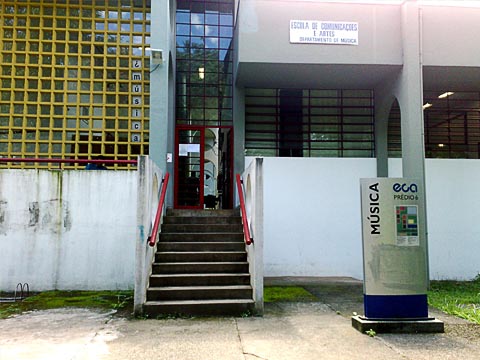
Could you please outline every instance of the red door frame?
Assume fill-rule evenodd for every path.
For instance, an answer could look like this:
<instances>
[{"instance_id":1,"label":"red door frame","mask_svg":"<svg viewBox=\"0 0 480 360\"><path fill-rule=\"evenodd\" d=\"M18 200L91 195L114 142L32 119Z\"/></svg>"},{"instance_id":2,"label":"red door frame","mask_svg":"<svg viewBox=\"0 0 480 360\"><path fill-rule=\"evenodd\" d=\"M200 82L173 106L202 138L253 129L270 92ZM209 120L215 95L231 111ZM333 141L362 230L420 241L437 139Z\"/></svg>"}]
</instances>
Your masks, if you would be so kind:
<instances>
[{"instance_id":1,"label":"red door frame","mask_svg":"<svg viewBox=\"0 0 480 360\"><path fill-rule=\"evenodd\" d=\"M174 208L181 209L204 209L204 171L205 159L204 155L205 147L205 129L210 128L226 128L230 129L230 147L228 150L230 159L229 162L231 165L229 169L230 174L229 192L230 196L229 203L233 205L233 195L234 177L233 175L234 171L233 167L234 161L234 145L233 126L206 126L184 125L177 125L175 128L175 145L174 168ZM178 204L178 195L179 187L178 180L179 148L179 132L183 130L198 130L200 133L200 163L199 206L187 206Z\"/></svg>"}]
</instances>

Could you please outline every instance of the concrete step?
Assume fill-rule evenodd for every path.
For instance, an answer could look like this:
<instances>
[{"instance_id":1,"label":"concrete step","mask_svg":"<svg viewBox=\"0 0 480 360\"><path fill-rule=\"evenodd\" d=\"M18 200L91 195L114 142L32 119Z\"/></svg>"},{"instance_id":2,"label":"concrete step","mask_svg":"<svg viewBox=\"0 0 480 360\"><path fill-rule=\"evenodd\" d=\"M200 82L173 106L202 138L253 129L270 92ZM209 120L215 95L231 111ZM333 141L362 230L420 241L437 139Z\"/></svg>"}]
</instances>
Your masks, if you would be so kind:
<instances>
[{"instance_id":1,"label":"concrete step","mask_svg":"<svg viewBox=\"0 0 480 360\"><path fill-rule=\"evenodd\" d=\"M242 225L238 210L178 210L168 209L162 227L147 291L147 301L144 305L144 313L151 316L166 314L211 315L239 315L253 309L254 305Z\"/></svg>"},{"instance_id":2,"label":"concrete step","mask_svg":"<svg viewBox=\"0 0 480 360\"><path fill-rule=\"evenodd\" d=\"M220 285L250 285L250 274L248 273L213 273L191 274L157 274L151 275L149 282L149 286L153 287L172 286L202 286L213 285L211 286Z\"/></svg>"},{"instance_id":3,"label":"concrete step","mask_svg":"<svg viewBox=\"0 0 480 360\"><path fill-rule=\"evenodd\" d=\"M216 216L212 217L202 216L193 217L181 216L165 216L163 220L163 224L242 224L241 216Z\"/></svg>"},{"instance_id":4,"label":"concrete step","mask_svg":"<svg viewBox=\"0 0 480 360\"><path fill-rule=\"evenodd\" d=\"M217 299L213 300L195 300L173 301L147 301L144 305L144 313L151 317L155 317L163 315L179 315L183 314L194 315L234 315L239 316L248 311L253 310L254 302L250 299Z\"/></svg>"},{"instance_id":5,"label":"concrete step","mask_svg":"<svg viewBox=\"0 0 480 360\"><path fill-rule=\"evenodd\" d=\"M174 274L197 273L245 273L249 271L248 262L190 262L188 263L154 263L152 266L152 274Z\"/></svg>"},{"instance_id":6,"label":"concrete step","mask_svg":"<svg viewBox=\"0 0 480 360\"><path fill-rule=\"evenodd\" d=\"M242 232L234 233L225 232L207 233L200 232L186 233L160 233L159 240L161 242L172 242L176 241L185 242L191 242L198 241L213 242L217 241L222 242L227 242L244 241L244 236Z\"/></svg>"},{"instance_id":7,"label":"concrete step","mask_svg":"<svg viewBox=\"0 0 480 360\"><path fill-rule=\"evenodd\" d=\"M182 252L157 252L155 255L155 263L166 262L213 262L217 261L226 262L232 262L247 261L247 255L245 251L232 251L228 252L218 251L184 251Z\"/></svg>"},{"instance_id":8,"label":"concrete step","mask_svg":"<svg viewBox=\"0 0 480 360\"><path fill-rule=\"evenodd\" d=\"M226 242L216 241L214 242L159 242L157 245L157 251L162 252L172 251L179 252L185 251L189 252L202 251L245 251L245 243L242 241L230 242Z\"/></svg>"},{"instance_id":9,"label":"concrete step","mask_svg":"<svg viewBox=\"0 0 480 360\"><path fill-rule=\"evenodd\" d=\"M228 286L183 286L161 287L152 287L147 290L147 301L158 301L181 300L190 300L235 299L252 299L252 287L249 285L230 285Z\"/></svg>"},{"instance_id":10,"label":"concrete step","mask_svg":"<svg viewBox=\"0 0 480 360\"><path fill-rule=\"evenodd\" d=\"M241 233L243 229L241 222L240 224L162 224L161 232L165 234L168 233L209 233Z\"/></svg>"},{"instance_id":11,"label":"concrete step","mask_svg":"<svg viewBox=\"0 0 480 360\"><path fill-rule=\"evenodd\" d=\"M168 216L173 216L196 217L220 217L239 216L241 212L237 209L233 209L211 210L200 210L180 209L176 209L168 208L166 214Z\"/></svg>"}]
</instances>

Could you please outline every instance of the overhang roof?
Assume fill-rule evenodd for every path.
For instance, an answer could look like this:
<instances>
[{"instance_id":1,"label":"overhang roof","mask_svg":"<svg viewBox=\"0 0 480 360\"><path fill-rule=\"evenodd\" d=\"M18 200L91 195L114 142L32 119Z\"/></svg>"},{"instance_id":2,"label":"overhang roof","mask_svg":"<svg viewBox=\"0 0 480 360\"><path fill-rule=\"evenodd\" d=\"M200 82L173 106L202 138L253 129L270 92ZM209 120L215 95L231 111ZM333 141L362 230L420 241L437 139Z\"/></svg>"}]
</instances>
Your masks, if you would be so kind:
<instances>
[{"instance_id":1,"label":"overhang roof","mask_svg":"<svg viewBox=\"0 0 480 360\"><path fill-rule=\"evenodd\" d=\"M374 89L376 85L388 79L393 77L401 71L402 65L341 64L303 64L255 63L243 62L238 65L236 83L243 87L266 88L305 88L328 89ZM480 67L440 66L423 66L424 90L467 91L480 91Z\"/></svg>"}]
</instances>

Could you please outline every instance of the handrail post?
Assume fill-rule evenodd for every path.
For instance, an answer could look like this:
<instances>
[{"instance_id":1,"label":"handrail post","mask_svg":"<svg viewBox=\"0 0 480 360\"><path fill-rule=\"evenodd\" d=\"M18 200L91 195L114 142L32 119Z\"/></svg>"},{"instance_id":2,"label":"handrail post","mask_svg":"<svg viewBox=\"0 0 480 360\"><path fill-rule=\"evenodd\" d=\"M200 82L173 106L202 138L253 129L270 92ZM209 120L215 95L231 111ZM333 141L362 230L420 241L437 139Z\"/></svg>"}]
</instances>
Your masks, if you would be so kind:
<instances>
[{"instance_id":1,"label":"handrail post","mask_svg":"<svg viewBox=\"0 0 480 360\"><path fill-rule=\"evenodd\" d=\"M246 245L249 245L253 243L253 239L250 234L250 230L249 229L244 196L242 185L243 182L239 174L236 174L236 180L238 193L239 197L242 220L244 232L245 241Z\"/></svg>"},{"instance_id":2,"label":"handrail post","mask_svg":"<svg viewBox=\"0 0 480 360\"><path fill-rule=\"evenodd\" d=\"M161 193L155 217L154 225L152 229L151 235L148 238L148 243L151 247L155 246L157 239L159 226L160 224L160 220L165 200L167 186L168 186L169 177L169 173L167 172L162 180L162 186Z\"/></svg>"}]
</instances>

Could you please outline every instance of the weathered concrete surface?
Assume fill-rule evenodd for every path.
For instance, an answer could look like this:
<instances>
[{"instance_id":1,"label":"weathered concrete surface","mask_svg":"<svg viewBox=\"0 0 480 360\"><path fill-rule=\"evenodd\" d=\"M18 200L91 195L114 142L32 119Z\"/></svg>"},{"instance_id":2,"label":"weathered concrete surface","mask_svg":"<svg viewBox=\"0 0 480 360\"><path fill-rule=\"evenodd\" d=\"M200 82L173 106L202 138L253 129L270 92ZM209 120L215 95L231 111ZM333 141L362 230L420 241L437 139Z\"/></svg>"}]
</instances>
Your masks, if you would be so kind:
<instances>
[{"instance_id":1,"label":"weathered concrete surface","mask_svg":"<svg viewBox=\"0 0 480 360\"><path fill-rule=\"evenodd\" d=\"M4 169L0 173L0 290L14 292L18 283L29 283L30 291L61 290L103 290L132 289L134 284L135 262L136 213L137 191L137 171L97 171L13 169Z\"/></svg>"},{"instance_id":2,"label":"weathered concrete surface","mask_svg":"<svg viewBox=\"0 0 480 360\"><path fill-rule=\"evenodd\" d=\"M0 359L22 360L27 359L83 359L107 360L128 359L173 359L177 360L190 359L254 360L309 359L458 359L467 360L480 358L480 326L432 310L431 315L445 322L446 332L442 334L383 334L372 337L362 334L351 326L350 310L358 308L358 295L361 291L361 283L345 279L338 281L323 281L308 279L296 279L317 296L324 290L324 301L305 303L288 303L266 304L264 317L235 318L231 317L153 320L127 319L109 313L78 309L64 309L34 312L0 321ZM282 283L294 284L293 279Z\"/></svg>"},{"instance_id":3,"label":"weathered concrete surface","mask_svg":"<svg viewBox=\"0 0 480 360\"><path fill-rule=\"evenodd\" d=\"M112 313L96 312L85 309L69 309L65 308L45 311L35 311L0 321L0 360L15 359L97 359L110 351L107 342L119 336L117 329L124 320L120 319L112 323Z\"/></svg>"}]
</instances>

